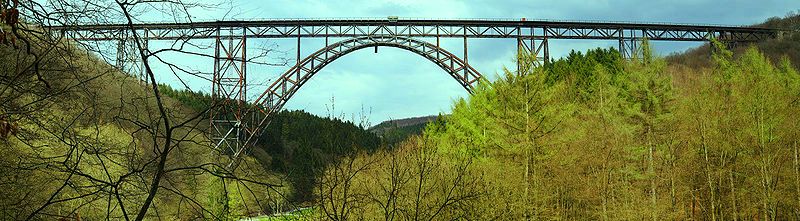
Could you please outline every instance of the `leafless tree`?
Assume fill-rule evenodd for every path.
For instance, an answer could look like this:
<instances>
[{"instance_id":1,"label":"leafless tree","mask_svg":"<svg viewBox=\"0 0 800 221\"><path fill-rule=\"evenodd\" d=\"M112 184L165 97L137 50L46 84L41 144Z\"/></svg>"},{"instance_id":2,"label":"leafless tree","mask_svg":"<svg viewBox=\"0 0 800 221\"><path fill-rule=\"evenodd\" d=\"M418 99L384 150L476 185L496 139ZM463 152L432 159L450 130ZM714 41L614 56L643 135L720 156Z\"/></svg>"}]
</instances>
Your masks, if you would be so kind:
<instances>
[{"instance_id":1,"label":"leafless tree","mask_svg":"<svg viewBox=\"0 0 800 221\"><path fill-rule=\"evenodd\" d=\"M481 200L484 195L483 180L472 168L472 157L452 157L437 151L437 147L421 138L413 138L392 150L383 150L376 153L347 157L330 165L322 176L316 190L318 201L317 206L324 219L333 220L365 219L370 220L438 220L481 219L488 215L481 213Z\"/></svg>"},{"instance_id":2,"label":"leafless tree","mask_svg":"<svg viewBox=\"0 0 800 221\"><path fill-rule=\"evenodd\" d=\"M317 184L317 205L327 219L341 221L355 219L352 217L364 213L364 209L363 204L366 203L367 199L363 192L357 191L363 183L357 183L357 177L362 176L365 171L370 169L377 161L373 159L366 159L362 157L351 156L347 156L332 163L327 170L320 178Z\"/></svg>"},{"instance_id":3,"label":"leafless tree","mask_svg":"<svg viewBox=\"0 0 800 221\"><path fill-rule=\"evenodd\" d=\"M216 4L170 0L148 1L124 1L56 0L45 3L38 1L1 0L0 7L3 16L1 58L8 61L0 65L5 72L0 78L0 124L4 129L3 137L15 136L14 141L1 141L11 145L23 145L27 148L7 148L6 158L0 159L1 175L10 178L0 180L0 187L13 189L3 191L14 196L0 201L0 217L12 219L41 219L46 217L74 219L78 211L87 206L105 205L105 219L141 220L162 215L157 200L176 199L175 203L184 204L193 211L177 211L178 215L190 214L186 218L224 219L207 207L197 180L199 176L211 176L222 180L222 195L228 196L229 187L237 188L239 195L249 194L256 202L257 210L263 210L258 189L265 188L280 194L275 188L282 186L265 179L266 174L252 174L250 162L243 162L237 170L226 167L228 161L223 152L213 150L205 135L208 111L189 111L164 96L157 83L146 84L149 89L137 94L131 87L142 87L133 79L119 75L119 70L108 66L90 65L102 62L97 56L104 57L102 44L94 42L76 42L67 40L65 35L48 29L52 25L70 26L82 24L126 24L132 29L134 24L143 22L142 18L157 12L174 15L173 19L192 22L192 10L214 8ZM208 79L209 73L191 70L162 55L169 53L180 53L194 56L209 57L186 48L205 48L191 42L192 33L176 41L168 48L152 50L144 44L145 40L137 31L129 31L124 40L131 42L142 63L147 82L156 82L156 75L171 74L181 79L192 76ZM128 143L111 143L108 137L129 134ZM255 62L274 51L268 48L248 61ZM215 160L197 159L198 151L217 156ZM155 61L170 67L167 73L153 69ZM108 135L108 123L122 130L116 135ZM69 111L56 114L61 109Z\"/></svg>"}]
</instances>

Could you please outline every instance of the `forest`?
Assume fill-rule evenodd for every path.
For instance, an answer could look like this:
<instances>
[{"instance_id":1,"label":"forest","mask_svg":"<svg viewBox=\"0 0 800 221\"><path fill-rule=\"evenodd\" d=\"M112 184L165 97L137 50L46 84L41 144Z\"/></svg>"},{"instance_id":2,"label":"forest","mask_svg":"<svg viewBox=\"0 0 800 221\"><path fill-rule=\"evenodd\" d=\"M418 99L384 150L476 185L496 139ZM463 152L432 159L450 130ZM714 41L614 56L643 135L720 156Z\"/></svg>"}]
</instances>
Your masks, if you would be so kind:
<instances>
[{"instance_id":1,"label":"forest","mask_svg":"<svg viewBox=\"0 0 800 221\"><path fill-rule=\"evenodd\" d=\"M524 67L520 73L506 70L498 81L482 84L470 98L456 102L445 122L429 124L423 135L410 139L398 148L346 159L327 169L319 188L320 210L331 220L368 219L415 220L421 217L432 217L437 220L458 219L516 219L577 220L680 219L723 220L751 219L768 220L792 220L800 217L800 170L797 141L800 76L787 57L775 65L755 47L748 48L741 54L735 55L720 44L715 44L713 66L688 73L675 72L663 59L653 57L647 46L641 59L625 62L614 49L596 49L583 53L577 52L543 67ZM691 78L677 80L673 76Z\"/></svg>"},{"instance_id":2,"label":"forest","mask_svg":"<svg viewBox=\"0 0 800 221\"><path fill-rule=\"evenodd\" d=\"M795 115L800 109L800 77L792 58L798 53L785 48L796 48L799 35L752 46L731 48L718 42L684 53L662 58L655 56L646 40L640 56L629 61L622 59L615 49L598 49L576 52L538 68L523 64L520 71L504 70L498 80L484 83L469 98L455 101L451 114L427 126L422 135L412 138L395 148L348 158L328 168L318 188L320 213L329 220L415 220L431 218L435 220L469 219L482 220L502 219L567 220L796 220L800 218L800 166L797 140L800 123ZM800 17L794 15L782 20L771 19L768 23L796 24ZM519 54L524 64L533 64L531 55Z\"/></svg>"},{"instance_id":3,"label":"forest","mask_svg":"<svg viewBox=\"0 0 800 221\"><path fill-rule=\"evenodd\" d=\"M250 151L250 155L262 165L264 169L284 175L284 179L290 182L294 190L286 196L288 200L298 203L304 203L313 201L313 188L319 171L323 170L331 162L341 157L361 151L373 151L387 144L375 134L367 131L365 122L359 122L360 126L355 124L355 119L343 120L343 116L331 117L320 117L300 110L290 111L283 110L272 117L271 122L261 135L258 141ZM211 105L211 96L204 93L187 90L176 90L168 85L160 84L159 86L164 95L176 99L182 104L198 112L208 110Z\"/></svg>"}]
</instances>

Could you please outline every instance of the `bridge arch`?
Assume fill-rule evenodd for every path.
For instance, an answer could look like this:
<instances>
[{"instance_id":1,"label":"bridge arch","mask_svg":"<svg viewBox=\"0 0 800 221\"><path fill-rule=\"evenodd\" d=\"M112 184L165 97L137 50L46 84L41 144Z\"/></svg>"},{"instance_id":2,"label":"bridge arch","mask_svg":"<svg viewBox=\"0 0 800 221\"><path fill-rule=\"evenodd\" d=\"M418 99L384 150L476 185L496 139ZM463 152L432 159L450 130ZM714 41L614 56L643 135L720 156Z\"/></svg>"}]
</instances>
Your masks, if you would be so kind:
<instances>
[{"instance_id":1,"label":"bridge arch","mask_svg":"<svg viewBox=\"0 0 800 221\"><path fill-rule=\"evenodd\" d=\"M456 80L470 93L475 88L482 77L480 73L455 55L437 46L427 42L410 38L398 36L370 36L349 39L338 42L321 49L310 55L291 68L273 82L254 102L260 109L262 121L255 126L260 127L272 113L279 111L283 106L300 88L304 84L320 70L342 56L361 49L380 46L404 49L419 55L433 62L444 70Z\"/></svg>"}]
</instances>

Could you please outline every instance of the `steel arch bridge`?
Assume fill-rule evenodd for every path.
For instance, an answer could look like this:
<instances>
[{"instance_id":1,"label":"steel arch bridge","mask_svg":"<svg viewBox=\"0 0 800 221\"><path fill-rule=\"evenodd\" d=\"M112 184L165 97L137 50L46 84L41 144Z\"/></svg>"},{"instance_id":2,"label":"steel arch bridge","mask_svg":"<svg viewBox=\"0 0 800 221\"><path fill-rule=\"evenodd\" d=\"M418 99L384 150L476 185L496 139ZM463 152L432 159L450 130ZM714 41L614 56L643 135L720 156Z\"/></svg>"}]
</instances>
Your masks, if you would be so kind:
<instances>
[{"instance_id":1,"label":"steel arch bridge","mask_svg":"<svg viewBox=\"0 0 800 221\"><path fill-rule=\"evenodd\" d=\"M549 39L585 39L618 41L621 54L626 58L631 58L642 52L637 42L645 38L654 41L707 41L715 39L727 44L750 43L774 38L781 34L782 30L740 26L663 23L635 23L629 22L499 19L467 19L463 20L403 19L390 17L385 19L287 19L252 21L224 21L181 23L113 24L58 26L42 27L52 32L76 41L118 41L117 68L126 69L132 63L142 62L136 53L128 53L134 40L141 41L142 49L148 51L148 41L187 41L195 39L215 39L215 46L212 85L211 135L216 148L224 149L237 158L249 145L255 142L263 128L269 124L270 116L280 110L298 89L321 69L338 58L357 50L372 47L393 47L403 49L422 56L438 65L470 92L482 76L468 64L468 38L499 38L516 39L518 52L532 54L538 65L549 60ZM297 38L296 64L277 79L255 101L247 101L247 38ZM325 47L301 59L300 48L302 38L325 38ZM462 38L464 43L462 58L439 47L440 38ZM418 38L435 38L435 44L420 40ZM329 38L346 38L330 45ZM135 65L129 72L144 72Z\"/></svg>"},{"instance_id":2,"label":"steel arch bridge","mask_svg":"<svg viewBox=\"0 0 800 221\"><path fill-rule=\"evenodd\" d=\"M262 107L262 110L270 112L281 109L285 103L299 88L319 71L328 64L341 57L354 51L366 48L383 46L403 49L414 53L430 60L449 74L463 87L470 93L481 78L481 74L455 55L437 46L430 43L410 38L396 36L394 37L359 37L338 42L321 49L307 57L291 68L270 85L266 91L253 102Z\"/></svg>"},{"instance_id":3,"label":"steel arch bridge","mask_svg":"<svg viewBox=\"0 0 800 221\"><path fill-rule=\"evenodd\" d=\"M291 68L271 84L266 91L257 98L253 103L259 107L251 112L261 115L255 119L258 125L246 132L249 136L245 139L245 144L258 134L256 130L268 124L269 116L282 109L283 105L297 92L299 88L324 67L342 56L361 49L374 47L376 51L378 46L399 48L409 51L421 56L434 63L445 71L458 82L466 90L471 93L482 77L480 73L455 55L433 44L411 38L396 36L381 36L371 37L367 36L349 39L325 47L310 55Z\"/></svg>"}]
</instances>

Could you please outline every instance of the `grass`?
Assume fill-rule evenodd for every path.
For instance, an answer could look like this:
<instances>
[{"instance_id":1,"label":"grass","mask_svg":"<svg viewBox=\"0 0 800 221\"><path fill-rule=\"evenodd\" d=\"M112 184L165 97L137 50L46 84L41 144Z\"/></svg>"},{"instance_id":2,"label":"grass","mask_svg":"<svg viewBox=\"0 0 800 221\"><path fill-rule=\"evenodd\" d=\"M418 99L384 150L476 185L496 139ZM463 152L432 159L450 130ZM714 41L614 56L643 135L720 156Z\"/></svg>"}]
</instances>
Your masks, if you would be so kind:
<instances>
[{"instance_id":1,"label":"grass","mask_svg":"<svg viewBox=\"0 0 800 221\"><path fill-rule=\"evenodd\" d=\"M241 219L241 221L297 221L314 220L313 218L315 215L315 208L304 208L297 210L291 212L278 214L276 215L271 215L263 216Z\"/></svg>"}]
</instances>

